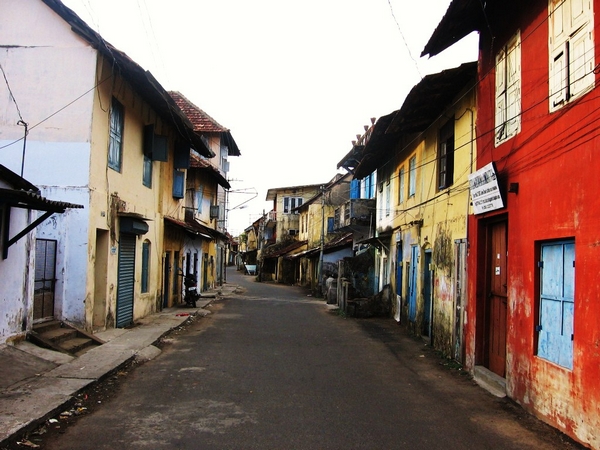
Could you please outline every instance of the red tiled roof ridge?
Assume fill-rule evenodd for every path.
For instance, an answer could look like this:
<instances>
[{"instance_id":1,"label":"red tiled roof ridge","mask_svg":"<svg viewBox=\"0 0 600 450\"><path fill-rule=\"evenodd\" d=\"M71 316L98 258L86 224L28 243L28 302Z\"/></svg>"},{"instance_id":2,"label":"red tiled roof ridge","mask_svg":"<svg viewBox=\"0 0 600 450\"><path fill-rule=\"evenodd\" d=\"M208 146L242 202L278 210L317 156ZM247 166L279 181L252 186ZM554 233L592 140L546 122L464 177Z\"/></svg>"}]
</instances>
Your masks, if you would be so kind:
<instances>
[{"instance_id":1,"label":"red tiled roof ridge","mask_svg":"<svg viewBox=\"0 0 600 450\"><path fill-rule=\"evenodd\" d=\"M194 131L217 132L229 132L230 130L220 124L213 118L178 91L169 91L169 94L188 118L194 127Z\"/></svg>"}]
</instances>

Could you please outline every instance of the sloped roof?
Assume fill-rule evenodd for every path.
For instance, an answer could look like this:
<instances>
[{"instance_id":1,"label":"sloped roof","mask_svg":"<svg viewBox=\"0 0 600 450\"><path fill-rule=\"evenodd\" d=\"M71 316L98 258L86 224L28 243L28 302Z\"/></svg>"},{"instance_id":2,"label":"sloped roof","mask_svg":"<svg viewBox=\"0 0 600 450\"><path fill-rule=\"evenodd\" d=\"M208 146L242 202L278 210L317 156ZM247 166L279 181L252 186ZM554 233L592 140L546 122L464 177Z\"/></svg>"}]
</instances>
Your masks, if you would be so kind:
<instances>
[{"instance_id":1,"label":"sloped roof","mask_svg":"<svg viewBox=\"0 0 600 450\"><path fill-rule=\"evenodd\" d=\"M264 258L266 259L270 258L274 258L286 255L298 249L303 246L307 245L308 241L292 241L290 244L276 250L269 254L270 247L265 249Z\"/></svg>"},{"instance_id":2,"label":"sloped roof","mask_svg":"<svg viewBox=\"0 0 600 450\"><path fill-rule=\"evenodd\" d=\"M309 189L317 189L323 186L325 186L329 183L321 183L323 184L303 185L287 187L273 188L268 189L267 193L266 200L267 201L275 200L276 197L279 192L283 192L289 190L294 191L292 190Z\"/></svg>"},{"instance_id":3,"label":"sloped roof","mask_svg":"<svg viewBox=\"0 0 600 450\"><path fill-rule=\"evenodd\" d=\"M228 147L228 154L232 156L240 156L241 154L237 145L230 132L230 130L220 124L213 118L178 91L170 91L169 93L179 107L192 123L194 127L194 131L201 133L220 133L225 141L225 143Z\"/></svg>"},{"instance_id":4,"label":"sloped roof","mask_svg":"<svg viewBox=\"0 0 600 450\"><path fill-rule=\"evenodd\" d=\"M483 3L479 0L453 0L450 4L445 14L436 28L433 33L422 52L421 57L428 55L431 57L436 55L465 37L472 32L480 29L485 23L485 16Z\"/></svg>"},{"instance_id":5,"label":"sloped roof","mask_svg":"<svg viewBox=\"0 0 600 450\"><path fill-rule=\"evenodd\" d=\"M231 187L230 183L223 176L210 162L196 155L192 154L190 156L190 168L197 169L208 172L216 179L219 185L226 189L230 189Z\"/></svg>"},{"instance_id":6,"label":"sloped roof","mask_svg":"<svg viewBox=\"0 0 600 450\"><path fill-rule=\"evenodd\" d=\"M42 211L62 213L68 208L80 209L84 206L67 202L50 200L42 196L39 189L34 185L2 165L0 165L0 179L8 182L14 188L0 188L0 203L5 203L14 206Z\"/></svg>"},{"instance_id":7,"label":"sloped roof","mask_svg":"<svg viewBox=\"0 0 600 450\"><path fill-rule=\"evenodd\" d=\"M116 69L124 79L128 81L165 122L174 124L176 128L180 130L182 137L186 139L195 150L207 157L215 157L214 153L204 144L200 135L194 131L193 126L171 97L150 72L143 69L123 52L117 49L102 38L102 36L89 27L75 12L66 6L59 0L41 0L71 26L72 31L84 39L108 60L113 62Z\"/></svg>"},{"instance_id":8,"label":"sloped roof","mask_svg":"<svg viewBox=\"0 0 600 450\"><path fill-rule=\"evenodd\" d=\"M164 217L166 222L179 227L183 229L187 232L195 236L199 236L203 237L207 239L216 240L217 238L226 239L230 239L227 235L218 231L214 229L203 225L192 219L187 219L184 221L167 216Z\"/></svg>"},{"instance_id":9,"label":"sloped roof","mask_svg":"<svg viewBox=\"0 0 600 450\"><path fill-rule=\"evenodd\" d=\"M375 126L371 137L363 152L363 156L355 171L355 178L363 178L369 175L380 166L384 159L389 161L390 155L402 135L422 132L439 118L442 113L450 106L453 99L472 82L473 87L476 81L477 67L477 62L469 62L457 67L424 77L409 93L400 109L379 119Z\"/></svg>"}]
</instances>

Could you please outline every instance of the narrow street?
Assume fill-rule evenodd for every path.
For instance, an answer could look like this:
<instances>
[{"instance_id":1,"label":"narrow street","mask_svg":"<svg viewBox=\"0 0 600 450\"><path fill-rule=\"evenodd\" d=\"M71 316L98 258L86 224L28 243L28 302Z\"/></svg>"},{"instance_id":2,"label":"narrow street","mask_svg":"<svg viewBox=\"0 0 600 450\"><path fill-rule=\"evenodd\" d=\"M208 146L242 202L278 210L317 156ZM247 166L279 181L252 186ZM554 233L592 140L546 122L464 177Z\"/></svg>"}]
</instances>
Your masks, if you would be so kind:
<instances>
[{"instance_id":1,"label":"narrow street","mask_svg":"<svg viewBox=\"0 0 600 450\"><path fill-rule=\"evenodd\" d=\"M228 283L240 285L239 294L214 302L210 307L212 314L197 320L180 332L169 335L162 344L163 352L155 359L132 370L125 376L114 394L90 414L82 416L61 433L48 436L42 447L52 449L399 449L570 449L580 448L558 432L534 419L508 400L494 397L476 385L467 375L443 359L420 341L409 337L392 319L347 319L328 309L323 300L309 297L302 288L254 282L254 278L228 269Z\"/></svg>"}]
</instances>

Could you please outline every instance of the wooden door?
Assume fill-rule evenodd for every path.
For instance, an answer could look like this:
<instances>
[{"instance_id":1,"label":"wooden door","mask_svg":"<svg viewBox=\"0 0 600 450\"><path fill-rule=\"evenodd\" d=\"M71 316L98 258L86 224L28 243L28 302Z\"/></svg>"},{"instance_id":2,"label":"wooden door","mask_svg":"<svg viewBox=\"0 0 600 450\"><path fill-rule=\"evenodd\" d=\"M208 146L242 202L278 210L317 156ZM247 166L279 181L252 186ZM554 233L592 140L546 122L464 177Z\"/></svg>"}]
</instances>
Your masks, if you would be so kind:
<instances>
[{"instance_id":1,"label":"wooden door","mask_svg":"<svg viewBox=\"0 0 600 450\"><path fill-rule=\"evenodd\" d=\"M489 289L487 297L488 301L488 368L495 373L503 377L505 376L506 356L507 282L507 222L498 222L490 226L489 234L488 275L488 283Z\"/></svg>"}]
</instances>

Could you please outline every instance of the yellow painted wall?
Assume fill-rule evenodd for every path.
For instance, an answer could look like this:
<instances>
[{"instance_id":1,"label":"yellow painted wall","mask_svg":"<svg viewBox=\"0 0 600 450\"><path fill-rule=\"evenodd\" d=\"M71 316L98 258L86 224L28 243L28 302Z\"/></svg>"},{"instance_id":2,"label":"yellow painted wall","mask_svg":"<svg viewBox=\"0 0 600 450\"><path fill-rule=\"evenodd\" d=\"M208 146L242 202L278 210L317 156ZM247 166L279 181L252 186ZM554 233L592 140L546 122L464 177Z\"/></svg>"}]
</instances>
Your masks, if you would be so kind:
<instances>
[{"instance_id":1,"label":"yellow painted wall","mask_svg":"<svg viewBox=\"0 0 600 450\"><path fill-rule=\"evenodd\" d=\"M86 298L86 323L88 328L92 328L92 318L94 314L94 305L106 304L107 327L114 326L116 304L118 257L118 212L134 213L146 218L149 230L145 235L137 238L134 301L134 320L155 311L161 299L164 248L163 235L163 215L184 220L182 201L172 198L173 168L173 148L175 131L156 114L125 80L116 75L113 82L100 83L95 96L91 131L90 194L89 258L92 263L96 258L96 251L109 252L98 260L106 259L106 301L95 301L94 297L102 294L103 288L96 289L94 278L94 264L88 265L88 294ZM155 133L169 136L169 162L153 162L152 189L142 185L143 163L143 127L148 124L155 124ZM107 163L109 119L111 100L113 96L123 105L125 114L122 162L121 173L109 168ZM141 243L147 239L151 242L149 292L141 294ZM109 248L96 248L96 229L109 231ZM98 80L110 77L113 68L101 57L98 63Z\"/></svg>"},{"instance_id":2,"label":"yellow painted wall","mask_svg":"<svg viewBox=\"0 0 600 450\"><path fill-rule=\"evenodd\" d=\"M379 218L378 231L392 233L389 242L389 252L385 252L387 264L386 270L395 290L396 286L395 274L398 263L404 266L402 285L403 305L408 295L408 280L412 246L417 245L419 249L417 286L417 321L414 332L419 333L423 317L423 289L424 253L431 250L432 260L433 335L435 347L449 354L452 346L453 327L455 316L455 273L454 248L456 240L467 239L466 223L470 205L468 178L475 156L474 130L475 114L475 93L470 92L439 120L433 124L417 139L412 147L405 147L392 166L383 175L383 194L388 178L392 184L391 213L386 217L385 196L378 203ZM445 189L438 189L438 157L439 131L449 118L453 116L455 143L453 184ZM409 159L416 155L416 191L414 196L409 196ZM400 203L400 170L404 166L404 200ZM397 259L396 251L398 241L402 243L401 260Z\"/></svg>"}]
</instances>

